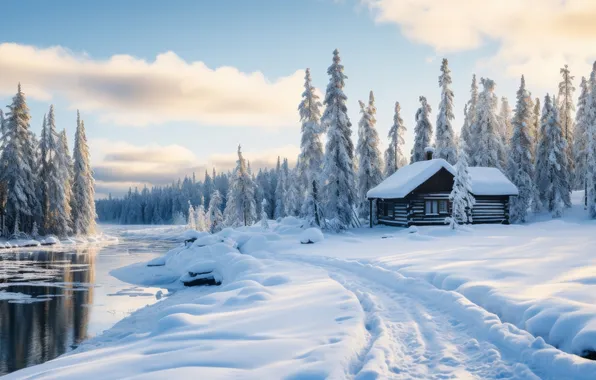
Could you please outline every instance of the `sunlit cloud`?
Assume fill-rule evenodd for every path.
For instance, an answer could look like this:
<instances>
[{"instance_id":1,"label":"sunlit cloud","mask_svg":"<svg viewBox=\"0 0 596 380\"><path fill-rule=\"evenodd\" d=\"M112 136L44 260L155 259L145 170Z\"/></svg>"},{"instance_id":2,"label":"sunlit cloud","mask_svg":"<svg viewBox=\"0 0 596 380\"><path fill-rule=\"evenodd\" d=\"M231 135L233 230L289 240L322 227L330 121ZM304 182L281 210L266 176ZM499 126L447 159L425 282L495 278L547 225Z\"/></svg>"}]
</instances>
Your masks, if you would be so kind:
<instances>
[{"instance_id":1,"label":"sunlit cloud","mask_svg":"<svg viewBox=\"0 0 596 380\"><path fill-rule=\"evenodd\" d=\"M559 68L568 63L578 78L589 74L591 63L596 57L594 50L596 43L596 2L580 0L514 0L492 1L462 0L439 1L433 0L362 0L371 10L377 22L397 24L404 36L415 42L432 46L439 54L477 49L492 41L498 45L496 53L480 62L482 66L512 77L518 77L524 72L528 83L546 88L554 87L559 79Z\"/></svg>"},{"instance_id":2,"label":"sunlit cloud","mask_svg":"<svg viewBox=\"0 0 596 380\"><path fill-rule=\"evenodd\" d=\"M96 114L101 121L126 126L144 126L175 121L194 122L211 126L278 127L298 125L298 117L296 109L302 90L304 73L301 69L284 77L269 79L260 72L244 73L233 67L208 68L203 62L187 62L172 52L160 53L152 62L126 55L115 55L105 60L96 60L84 54L74 53L62 47L41 48L13 43L2 43L0 47L0 94L7 95L15 94L17 81L21 82L28 97L49 102L56 96L64 96L69 102L71 107Z\"/></svg>"}]
</instances>

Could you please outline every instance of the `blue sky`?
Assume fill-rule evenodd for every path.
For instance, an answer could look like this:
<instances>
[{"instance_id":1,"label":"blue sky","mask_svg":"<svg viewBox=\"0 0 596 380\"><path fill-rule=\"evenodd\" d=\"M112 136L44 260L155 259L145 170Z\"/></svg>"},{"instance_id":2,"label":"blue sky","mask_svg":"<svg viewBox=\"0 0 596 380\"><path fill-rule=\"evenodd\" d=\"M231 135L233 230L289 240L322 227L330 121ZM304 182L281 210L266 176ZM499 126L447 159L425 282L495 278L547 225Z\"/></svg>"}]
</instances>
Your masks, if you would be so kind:
<instances>
[{"instance_id":1,"label":"blue sky","mask_svg":"<svg viewBox=\"0 0 596 380\"><path fill-rule=\"evenodd\" d=\"M241 142L248 158L265 166L279 154L294 155L299 144L298 113L292 114L299 101L304 67L310 67L315 85L324 91L328 79L326 72L334 48L339 48L345 67L349 114L355 126L358 120L358 99L366 99L370 90L376 92L378 129L383 141L392 120L393 103L399 100L408 132L407 141L409 151L419 95L426 95L433 108L433 120L439 100L438 76L441 58L449 58L454 84L456 114L455 129L459 130L473 72L497 80L497 96L507 96L513 106L519 75L525 72L532 91L538 96L556 88L558 69L566 61L575 62L586 76L591 57L587 56L541 54L534 31L518 30L516 37L498 19L511 19L511 11L498 8L492 13L497 21L472 21L466 16L448 16L455 9L466 6L467 0L456 0L451 8L430 0L419 1L429 12L401 0L340 1L324 0L284 1L263 0L177 1L26 1L4 3L0 35L5 51L0 51L0 95L7 105L19 79L29 98L33 130L39 130L44 111L54 102L59 126L74 134L75 109L79 107L85 120L98 181L98 194L121 193L127 186L168 182L180 175L215 165L226 170L232 163L236 145ZM210 71L223 66L235 68L237 76L261 73L241 86L230 82L217 89L219 81L234 81L236 73L215 76L209 71L198 71L191 101L183 107L177 93L168 98L164 92L187 85L186 69L191 77L198 68L191 63L202 62ZM159 54L172 52L167 64L151 66ZM561 13L558 2L544 1L545 8L555 14ZM523 57L519 40L534 48ZM432 11L445 18L438 29ZM201 94L202 83L210 82L210 93ZM210 103L192 110L194 101ZM114 56L127 55L124 66ZM6 17L22 13L27 8L27 17ZM241 94L231 100L225 91ZM261 111L252 112L236 111L252 107ZM531 7L534 0L521 1ZM586 43L594 41L590 33ZM279 87L270 85L281 80Z\"/></svg>"}]
</instances>

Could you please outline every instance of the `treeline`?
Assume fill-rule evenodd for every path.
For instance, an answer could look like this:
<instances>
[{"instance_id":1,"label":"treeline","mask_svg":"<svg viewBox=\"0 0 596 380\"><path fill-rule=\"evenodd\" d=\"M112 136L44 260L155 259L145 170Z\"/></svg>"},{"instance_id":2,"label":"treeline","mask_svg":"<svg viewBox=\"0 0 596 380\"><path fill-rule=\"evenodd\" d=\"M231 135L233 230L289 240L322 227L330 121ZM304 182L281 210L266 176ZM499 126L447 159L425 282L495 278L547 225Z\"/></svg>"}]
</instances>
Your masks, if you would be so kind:
<instances>
[{"instance_id":1,"label":"treeline","mask_svg":"<svg viewBox=\"0 0 596 380\"><path fill-rule=\"evenodd\" d=\"M0 114L0 234L5 237L19 237L22 232L34 236L41 234L53 234L63 237L71 234L84 235L95 233L94 181L90 164L84 124L77 110L76 134L73 156L70 155L66 131L57 131L53 105L44 117L40 140L30 129L30 115L25 96L19 83L17 93L14 97L5 118L1 109Z\"/></svg>"},{"instance_id":2,"label":"treeline","mask_svg":"<svg viewBox=\"0 0 596 380\"><path fill-rule=\"evenodd\" d=\"M112 198L111 194L107 199L96 200L96 208L98 217L101 222L125 224L155 224L186 223L188 215L188 204L199 205L202 198L208 205L212 194L216 189L223 195L222 207L225 207L227 191L228 191L230 173L217 173L214 169L212 175L205 171L204 181L196 180L195 175L177 181L168 186L157 186L150 188L144 187L140 192L138 188L129 190L123 198Z\"/></svg>"},{"instance_id":3,"label":"treeline","mask_svg":"<svg viewBox=\"0 0 596 380\"><path fill-rule=\"evenodd\" d=\"M511 199L511 221L525 222L531 212L548 211L557 218L571 205L570 196L572 189L586 189L589 216L596 218L596 62L589 80L582 78L580 96L575 111L573 78L567 66L560 70L562 79L553 95L546 94L542 103L527 89L523 75L516 96L515 109L511 110L507 97L497 98L495 82L488 78L477 79L473 75L469 98L464 107L464 122L459 135L453 129L454 109L451 73L446 58L442 62L438 79L441 96L434 129L431 119L432 108L424 96L419 96L420 106L415 115L414 143L410 153L406 158L404 135L406 130L399 103L395 103L393 124L388 133L389 144L383 155L379 148L380 139L376 129L376 107L372 90L367 103L359 101L361 117L358 124L357 145L352 143L352 124L347 114L346 97L343 91L347 77L338 52L334 50L332 65L328 68L329 82L323 102L319 100L312 85L310 71L306 70L304 91L298 109L301 122L301 152L294 168L290 168L286 159L279 161L277 167L253 173L239 148L237 165L233 172L224 175L229 183L228 189L216 189L194 181L186 187L197 189L190 195L180 184L164 189L142 190L147 195L171 192L171 196L165 197L160 219L142 222L172 221L204 212L207 219L214 218L212 211L223 211L222 225L254 224L263 210L271 219L289 215L303 217L308 223L337 230L357 226L361 218L368 218L369 208L365 193L404 165L425 159L425 151L434 148L434 156L456 165L461 155L469 160L470 166L495 167L504 172L518 188L520 195ZM113 209L117 203L138 203L139 196L136 190L123 199L98 201L98 207ZM209 207L215 189L223 199L219 207ZM322 144L322 135L326 133L326 146Z\"/></svg>"}]
</instances>

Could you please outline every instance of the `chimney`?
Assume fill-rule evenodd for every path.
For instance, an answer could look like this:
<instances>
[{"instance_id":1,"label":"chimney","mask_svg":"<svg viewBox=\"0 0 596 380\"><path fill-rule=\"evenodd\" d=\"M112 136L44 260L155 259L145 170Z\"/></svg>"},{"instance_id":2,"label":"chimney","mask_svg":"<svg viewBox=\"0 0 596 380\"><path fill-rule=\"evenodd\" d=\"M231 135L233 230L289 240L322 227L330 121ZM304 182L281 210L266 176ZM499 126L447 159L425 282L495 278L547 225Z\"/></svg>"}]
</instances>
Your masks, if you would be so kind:
<instances>
[{"instance_id":1,"label":"chimney","mask_svg":"<svg viewBox=\"0 0 596 380\"><path fill-rule=\"evenodd\" d=\"M426 160L431 160L433 159L434 149L433 147L427 147L424 149L425 153Z\"/></svg>"}]
</instances>

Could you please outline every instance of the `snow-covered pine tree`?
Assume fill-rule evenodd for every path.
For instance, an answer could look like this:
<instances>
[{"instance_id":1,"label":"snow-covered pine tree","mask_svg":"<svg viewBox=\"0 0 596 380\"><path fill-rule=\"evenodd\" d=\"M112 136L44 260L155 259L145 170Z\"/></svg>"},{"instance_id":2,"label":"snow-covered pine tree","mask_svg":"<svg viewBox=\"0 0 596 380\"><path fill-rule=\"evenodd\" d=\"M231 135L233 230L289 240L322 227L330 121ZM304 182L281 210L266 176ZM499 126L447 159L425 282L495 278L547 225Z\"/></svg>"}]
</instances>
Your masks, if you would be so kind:
<instances>
[{"instance_id":1,"label":"snow-covered pine tree","mask_svg":"<svg viewBox=\"0 0 596 380\"><path fill-rule=\"evenodd\" d=\"M588 213L591 219L596 219L596 140L596 123L590 122L587 126L587 158L588 162L586 170L586 189L587 193L586 197ZM591 119L594 120L592 111L592 107L590 105Z\"/></svg>"},{"instance_id":2,"label":"snow-covered pine tree","mask_svg":"<svg viewBox=\"0 0 596 380\"><path fill-rule=\"evenodd\" d=\"M188 208L187 227L188 229L195 230L197 229L196 222L195 210L192 205L190 201L188 201Z\"/></svg>"},{"instance_id":3,"label":"snow-covered pine tree","mask_svg":"<svg viewBox=\"0 0 596 380\"><path fill-rule=\"evenodd\" d=\"M452 82L450 71L448 64L448 60L444 58L441 67L441 74L439 77L439 85L441 88L441 99L437 117L435 147L435 157L444 159L451 164L455 164L457 160L457 145L454 132L451 123L454 118L453 109L453 100L454 94L450 87Z\"/></svg>"},{"instance_id":4,"label":"snow-covered pine tree","mask_svg":"<svg viewBox=\"0 0 596 380\"><path fill-rule=\"evenodd\" d=\"M476 115L476 121L472 131L472 139L475 146L473 155L470 159L472 166L494 167L502 170L501 160L504 155L504 148L502 140L499 133L500 124L497 112L497 98L494 92L495 84L493 80L486 78L482 78L483 91L479 94Z\"/></svg>"},{"instance_id":5,"label":"snow-covered pine tree","mask_svg":"<svg viewBox=\"0 0 596 380\"><path fill-rule=\"evenodd\" d=\"M540 141L541 119L541 103L539 98L535 98L534 105L534 110L533 115L534 117L532 130L533 146L533 161L536 166L536 159L538 147Z\"/></svg>"},{"instance_id":6,"label":"snow-covered pine tree","mask_svg":"<svg viewBox=\"0 0 596 380\"><path fill-rule=\"evenodd\" d=\"M49 178L49 169L48 154L50 142L47 124L47 118L44 113L40 140L39 145L39 160L38 164L39 172L38 180L39 178L38 189L39 199L42 210L42 228L46 221L49 216L49 197L48 184L46 178Z\"/></svg>"},{"instance_id":7,"label":"snow-covered pine tree","mask_svg":"<svg viewBox=\"0 0 596 380\"><path fill-rule=\"evenodd\" d=\"M553 218L560 217L566 204L570 203L569 182L569 173L567 168L566 145L560 123L558 107L548 94L545 99L541 121L541 139L538 151L536 168L537 182L537 188L540 194L542 203L552 214Z\"/></svg>"},{"instance_id":8,"label":"snow-covered pine tree","mask_svg":"<svg viewBox=\"0 0 596 380\"><path fill-rule=\"evenodd\" d=\"M221 231L224 225L224 218L221 209L223 200L221 194L217 189L211 195L208 210L210 229L211 233L215 233Z\"/></svg>"},{"instance_id":9,"label":"snow-covered pine tree","mask_svg":"<svg viewBox=\"0 0 596 380\"><path fill-rule=\"evenodd\" d=\"M7 228L11 231L18 231L31 232L34 221L41 210L35 187L36 181L33 162L35 157L31 141L32 136L29 130L30 115L24 94L19 83L17 93L13 98L12 104L8 106L10 110L4 124L4 145L0 159L0 180L6 192L5 214L7 219Z\"/></svg>"},{"instance_id":10,"label":"snow-covered pine tree","mask_svg":"<svg viewBox=\"0 0 596 380\"><path fill-rule=\"evenodd\" d=\"M226 208L224 212L226 225L231 226L237 226L242 225L246 226L251 225L257 220L255 200L254 198L255 184L248 170L246 162L242 154L240 144L237 151L238 155L237 165L232 176L227 201Z\"/></svg>"},{"instance_id":11,"label":"snow-covered pine tree","mask_svg":"<svg viewBox=\"0 0 596 380\"><path fill-rule=\"evenodd\" d=\"M381 154L379 147L379 137L375 127L376 121L375 117L376 113L376 108L374 102L374 94L370 90L368 106L361 101L359 101L362 116L359 122L359 138L357 146L357 155L359 159L359 164L357 176L359 203L359 215L363 218L368 218L370 212L369 203L367 199L367 192L372 188L376 186L383 180Z\"/></svg>"},{"instance_id":12,"label":"snow-covered pine tree","mask_svg":"<svg viewBox=\"0 0 596 380\"><path fill-rule=\"evenodd\" d=\"M40 150L43 156L40 160L42 165L41 169L44 191L43 210L44 208L43 228L46 233L55 234L59 236L67 236L71 231L71 209L68 198L70 190L65 188L65 186L70 186L70 167L62 147L62 139L56 128L55 122L54 107L51 105L42 134L42 139L40 143Z\"/></svg>"},{"instance_id":13,"label":"snow-covered pine tree","mask_svg":"<svg viewBox=\"0 0 596 380\"><path fill-rule=\"evenodd\" d=\"M499 116L501 122L500 129L500 133L502 137L503 143L506 147L510 140L513 133L512 116L512 111L509 105L509 101L508 101L507 97L501 97Z\"/></svg>"},{"instance_id":14,"label":"snow-covered pine tree","mask_svg":"<svg viewBox=\"0 0 596 380\"><path fill-rule=\"evenodd\" d=\"M331 222L334 229L344 229L357 225L358 221L354 213L354 208L357 202L357 197L353 162L354 158L354 148L351 138L351 123L347 114L346 102L347 98L343 91L346 77L343 66L340 62L339 52L337 48L333 53L333 62L327 71L330 77L324 101L326 107L322 119L323 128L327 131L327 141L323 166L323 192L326 205L326 216Z\"/></svg>"},{"instance_id":15,"label":"snow-covered pine tree","mask_svg":"<svg viewBox=\"0 0 596 380\"><path fill-rule=\"evenodd\" d=\"M286 211L286 203L285 205L287 187L288 187L289 174L289 170L287 165L287 161L285 158L283 166L279 164L279 156L278 158L278 163L279 169L277 172L277 176L275 192L275 206L274 217L275 219L282 218L287 216Z\"/></svg>"},{"instance_id":16,"label":"snow-covered pine tree","mask_svg":"<svg viewBox=\"0 0 596 380\"><path fill-rule=\"evenodd\" d=\"M415 135L414 145L412 149L410 163L426 160L426 156L425 149L431 146L432 132L432 125L429 118L431 110L431 108L424 96L420 96L419 100L421 103L421 107L417 110L415 120L416 118L416 125L414 131Z\"/></svg>"},{"instance_id":17,"label":"snow-covered pine tree","mask_svg":"<svg viewBox=\"0 0 596 380\"><path fill-rule=\"evenodd\" d=\"M74 174L73 178L72 215L74 230L75 234L80 235L94 234L96 225L95 219L96 217L94 195L95 195L93 174L90 163L89 153L85 131L84 123L80 118L80 114L77 110L77 127L75 136L74 155Z\"/></svg>"},{"instance_id":18,"label":"snow-covered pine tree","mask_svg":"<svg viewBox=\"0 0 596 380\"><path fill-rule=\"evenodd\" d=\"M587 131L588 120L587 113L587 109L589 93L588 83L585 77L582 77L576 115L573 141L574 145L573 148L575 165L574 185L574 189L579 190L584 190L586 183L587 157L587 144L588 140Z\"/></svg>"},{"instance_id":19,"label":"snow-covered pine tree","mask_svg":"<svg viewBox=\"0 0 596 380\"><path fill-rule=\"evenodd\" d=\"M474 144L472 130L474 128L476 121L476 112L478 100L478 87L476 77L474 73L472 81L470 92L470 98L465 107L465 116L464 123L462 127L461 134L460 138L465 142L464 146L466 146L468 150L467 152L469 161L474 155ZM473 161L468 163L474 166Z\"/></svg>"},{"instance_id":20,"label":"snow-covered pine tree","mask_svg":"<svg viewBox=\"0 0 596 380\"><path fill-rule=\"evenodd\" d=\"M404 147L405 143L404 136L406 129L403 120L400 115L401 108L399 102L395 103L393 124L390 129L388 134L389 142L388 148L385 152L385 167L384 176L388 177L397 171L401 167L407 164L407 160L405 156Z\"/></svg>"},{"instance_id":21,"label":"snow-covered pine tree","mask_svg":"<svg viewBox=\"0 0 596 380\"><path fill-rule=\"evenodd\" d=\"M311 81L310 71L307 67L305 75L305 89L302 95L302 100L298 107L300 118L302 124L301 131L301 151L300 155L301 171L301 182L304 187L305 198L302 207L301 214L307 221L311 225L320 225L320 194L317 192L320 187L320 175L322 167L323 157L323 147L320 137L322 131L320 124L321 113L320 109L322 105L319 100Z\"/></svg>"},{"instance_id":22,"label":"snow-covered pine tree","mask_svg":"<svg viewBox=\"0 0 596 380\"><path fill-rule=\"evenodd\" d=\"M595 60L588 84L588 89L589 93L586 108L586 117L587 155L586 179L587 205L589 216L594 219L596 218L596 62Z\"/></svg>"},{"instance_id":23,"label":"snow-covered pine tree","mask_svg":"<svg viewBox=\"0 0 596 380\"><path fill-rule=\"evenodd\" d=\"M300 162L298 158L296 166L288 172L287 190L285 196L286 215L291 216L299 216L304 197L301 192L300 170ZM285 163L287 166L287 159Z\"/></svg>"},{"instance_id":24,"label":"snow-covered pine tree","mask_svg":"<svg viewBox=\"0 0 596 380\"><path fill-rule=\"evenodd\" d=\"M517 92L517 97L514 116L512 121L513 131L510 141L509 148L509 156L507 172L508 176L513 183L517 186L519 193L518 197L511 197L510 202L511 221L515 223L522 223L526 222L529 207L535 196L536 191L534 181L535 178L531 152L532 148L532 141L530 127L533 121L533 112L530 95L526 89L524 76L522 76L520 87Z\"/></svg>"},{"instance_id":25,"label":"snow-covered pine tree","mask_svg":"<svg viewBox=\"0 0 596 380\"><path fill-rule=\"evenodd\" d=\"M71 207L72 197L73 165L72 157L71 157L68 144L67 134L65 128L59 133L60 141L58 148L57 157L59 161L59 172L63 185L64 210L68 220L69 233L73 231L72 211Z\"/></svg>"},{"instance_id":26,"label":"snow-covered pine tree","mask_svg":"<svg viewBox=\"0 0 596 380\"><path fill-rule=\"evenodd\" d=\"M203 185L203 190L202 192L205 198L205 205L209 205L210 201L211 194L212 194L214 190L214 186L213 179L209 174L207 170L205 170L205 175Z\"/></svg>"},{"instance_id":27,"label":"snow-covered pine tree","mask_svg":"<svg viewBox=\"0 0 596 380\"><path fill-rule=\"evenodd\" d=\"M263 230L269 230L267 207L268 203L266 199L263 199L261 209L262 209L260 223Z\"/></svg>"},{"instance_id":28,"label":"snow-covered pine tree","mask_svg":"<svg viewBox=\"0 0 596 380\"><path fill-rule=\"evenodd\" d=\"M575 170L575 164L573 154L573 148L574 124L573 113L575 110L575 106L573 100L573 95L576 89L573 85L574 76L571 75L567 64L559 70L562 76L562 80L559 84L558 103L557 105L560 117L563 136L566 142L567 149L566 153L568 164L569 178L573 181ZM566 205L570 207L571 203Z\"/></svg>"},{"instance_id":29,"label":"snow-covered pine tree","mask_svg":"<svg viewBox=\"0 0 596 380\"><path fill-rule=\"evenodd\" d=\"M197 231L206 231L208 230L206 225L205 216L204 197L202 194L199 199L199 204L194 208L195 220L195 227Z\"/></svg>"},{"instance_id":30,"label":"snow-covered pine tree","mask_svg":"<svg viewBox=\"0 0 596 380\"><path fill-rule=\"evenodd\" d=\"M460 144L461 149L456 166L456 174L454 177L454 182L452 191L449 196L449 198L452 204L451 217L449 218L450 228L455 229L461 224L467 224L472 223L472 209L475 203L475 199L472 194L471 185L471 179L468 168L466 144L465 140L461 139Z\"/></svg>"}]
</instances>

